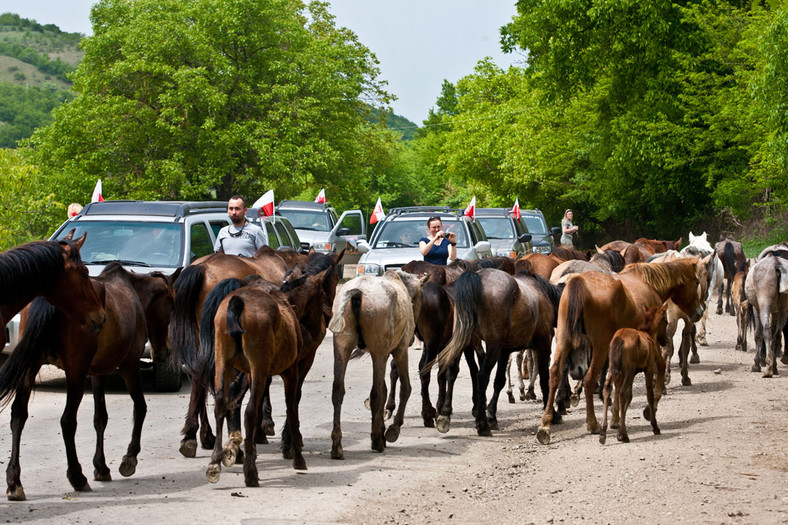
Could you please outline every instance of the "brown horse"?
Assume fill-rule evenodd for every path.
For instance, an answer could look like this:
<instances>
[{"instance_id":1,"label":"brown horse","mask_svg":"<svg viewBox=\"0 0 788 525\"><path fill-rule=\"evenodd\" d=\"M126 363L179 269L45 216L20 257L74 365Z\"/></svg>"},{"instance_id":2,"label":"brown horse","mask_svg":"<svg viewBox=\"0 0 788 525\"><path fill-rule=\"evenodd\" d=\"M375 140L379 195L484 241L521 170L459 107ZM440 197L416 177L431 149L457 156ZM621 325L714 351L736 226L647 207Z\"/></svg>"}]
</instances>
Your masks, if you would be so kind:
<instances>
[{"instance_id":1,"label":"brown horse","mask_svg":"<svg viewBox=\"0 0 788 525\"><path fill-rule=\"evenodd\" d=\"M148 338L151 342L154 360L159 360L166 340L167 326L174 301L170 278L158 272L148 275L131 274L116 262L106 267L98 278L89 280L105 301L106 320L100 332L72 323L64 313L42 299L37 299L31 304L23 337L0 372L0 401L7 401L13 394L12 417L13 442L11 459L7 468L8 500L25 500L25 494L20 479L19 456L22 430L27 417L27 406L36 375L43 364L51 363L66 371L67 398L61 424L68 463L67 477L76 491L90 490L77 456L75 441L77 413L84 391L85 378L91 376L95 408L94 423L97 436L96 452L93 459L95 480L108 481L112 478L104 456L103 438L108 418L104 396L104 376L118 369L125 382L134 405L132 438L119 469L124 477L135 473L143 423L147 409L142 391L139 361Z\"/></svg>"},{"instance_id":2,"label":"brown horse","mask_svg":"<svg viewBox=\"0 0 788 525\"><path fill-rule=\"evenodd\" d=\"M629 442L626 426L626 413L632 398L632 386L635 375L640 371L644 371L648 406L644 412L644 417L650 421L654 434L659 436L660 432L656 419L657 406L662 395L666 365L661 353L660 347L665 345L668 337L666 333L667 323L667 304L660 307L651 307L646 310L643 324L638 329L624 328L618 330L611 341L609 349L609 369L603 391L603 421L599 438L600 444L605 444L607 428L607 413L613 387L615 384L615 398L613 404L613 428L618 423L618 441Z\"/></svg>"},{"instance_id":3,"label":"brown horse","mask_svg":"<svg viewBox=\"0 0 788 525\"><path fill-rule=\"evenodd\" d=\"M717 255L723 266L725 283L725 311L731 315L735 315L730 299L732 282L736 272L736 263L746 260L741 243L728 238L725 238L715 244L714 248ZM723 291L720 287L716 313L720 316L723 312Z\"/></svg>"},{"instance_id":4,"label":"brown horse","mask_svg":"<svg viewBox=\"0 0 788 525\"><path fill-rule=\"evenodd\" d=\"M268 377L281 374L284 384L290 449L283 451L286 458L292 458L294 469L305 470L306 464L302 454L302 441L298 410L299 390L303 380L299 376L298 357L304 351L303 322L309 323L322 319L325 296L323 282L330 270L326 269L317 275L304 275L294 281L283 284L280 291L268 291L268 286L244 286L232 292L222 300L214 316L215 388L215 419L217 436L221 436L224 422L237 399L230 395L230 387L238 369L249 376L250 400L245 411L244 470L245 485L251 487L260 486L256 463L256 443L262 399L268 385ZM217 438L206 474L209 482L218 482L221 469L220 462L229 467L235 463L241 436L240 430L233 430L225 447ZM206 327L203 320L203 346L208 350L204 335Z\"/></svg>"},{"instance_id":5,"label":"brown horse","mask_svg":"<svg viewBox=\"0 0 788 525\"><path fill-rule=\"evenodd\" d=\"M373 450L381 452L385 449L387 441L392 443L398 439L406 405L411 389L408 373L408 348L414 339L415 320L419 315L422 303L422 289L428 279L427 275L420 277L399 270L386 272L382 277L360 276L346 283L334 301L333 314L329 327L334 334L334 377L332 391L332 402L334 408L331 457L335 459L344 459L341 424L341 408L345 394L344 379L349 358L369 352L373 363L373 383L369 397L372 416L371 438ZM390 355L395 361L401 382L399 405L392 424L384 431L384 406L386 399L385 370ZM360 352L354 354L356 347Z\"/></svg>"},{"instance_id":6,"label":"brown horse","mask_svg":"<svg viewBox=\"0 0 788 525\"><path fill-rule=\"evenodd\" d=\"M608 243L597 249L597 251L608 251L612 250L621 253L624 258L625 265L629 264L645 262L648 257L654 253L652 251L640 245L638 245L621 240L616 240Z\"/></svg>"},{"instance_id":7,"label":"brown horse","mask_svg":"<svg viewBox=\"0 0 788 525\"><path fill-rule=\"evenodd\" d=\"M55 306L62 308L63 312L73 323L86 324L90 329L99 330L104 322L105 313L101 301L88 278L88 271L81 259L79 251L85 241L87 233L75 240L49 241L35 241L8 250L0 254L0 326L5 327L12 317L18 313L35 297L42 296ZM6 344L5 330L0 335L0 343Z\"/></svg>"},{"instance_id":8,"label":"brown horse","mask_svg":"<svg viewBox=\"0 0 788 525\"><path fill-rule=\"evenodd\" d=\"M749 305L745 291L744 285L749 269L749 261L746 261L737 263L737 269L732 286L731 296L737 321L737 337L736 350L747 351L748 304Z\"/></svg>"},{"instance_id":9,"label":"brown horse","mask_svg":"<svg viewBox=\"0 0 788 525\"><path fill-rule=\"evenodd\" d=\"M665 240L661 240L642 238L637 239L634 243L636 245L652 255L670 250L674 250L679 251L682 243L683 238L681 236L677 241Z\"/></svg>"},{"instance_id":10,"label":"brown horse","mask_svg":"<svg viewBox=\"0 0 788 525\"><path fill-rule=\"evenodd\" d=\"M537 253L531 253L515 261L515 274L525 269L532 273L539 275L545 280L549 280L554 269L564 261L554 256ZM530 268L522 268L525 263L530 264Z\"/></svg>"},{"instance_id":11,"label":"brown horse","mask_svg":"<svg viewBox=\"0 0 788 525\"><path fill-rule=\"evenodd\" d=\"M547 400L547 371L559 290L536 275L520 274L513 276L497 269L485 269L480 271L463 273L456 282L454 332L447 346L438 356L437 361L443 371L469 348L477 346L479 341L485 341L486 349L479 368L474 403L476 409L476 427L478 435L489 436L492 430L497 428L497 399L506 382L505 373L509 353L532 347L537 352L544 400ZM492 369L498 365L494 382L494 392L488 405L486 401L486 390L490 380ZM438 422L448 429L449 421L442 422L440 417Z\"/></svg>"},{"instance_id":12,"label":"brown horse","mask_svg":"<svg viewBox=\"0 0 788 525\"><path fill-rule=\"evenodd\" d=\"M195 457L197 446L196 436L199 430L202 448L213 449L214 438L205 407L207 383L201 365L206 358L199 345L200 312L207 295L221 281L228 278L242 279L247 276L256 274L271 282L281 282L289 268L277 251L266 246L257 251L254 257L246 258L217 253L202 257L184 270L176 283L176 301L169 332L170 352L169 359L172 367L179 367L183 362L191 379L191 391L189 407L181 434L180 452L187 457Z\"/></svg>"},{"instance_id":13,"label":"brown horse","mask_svg":"<svg viewBox=\"0 0 788 525\"><path fill-rule=\"evenodd\" d=\"M618 328L642 326L645 308L661 305L670 298L695 321L703 314L703 303L698 294L699 283L696 273L699 256L660 264L633 264L615 276L596 272L581 273L569 280L561 298L558 314L555 352L550 372L549 396L537 435L541 444L550 443L550 426L553 419L553 405L564 365L568 363L569 373L573 379L583 378L586 398L586 421L588 430L593 433L599 433L599 425L594 412L593 395L597 380L606 361L610 341Z\"/></svg>"}]
</instances>

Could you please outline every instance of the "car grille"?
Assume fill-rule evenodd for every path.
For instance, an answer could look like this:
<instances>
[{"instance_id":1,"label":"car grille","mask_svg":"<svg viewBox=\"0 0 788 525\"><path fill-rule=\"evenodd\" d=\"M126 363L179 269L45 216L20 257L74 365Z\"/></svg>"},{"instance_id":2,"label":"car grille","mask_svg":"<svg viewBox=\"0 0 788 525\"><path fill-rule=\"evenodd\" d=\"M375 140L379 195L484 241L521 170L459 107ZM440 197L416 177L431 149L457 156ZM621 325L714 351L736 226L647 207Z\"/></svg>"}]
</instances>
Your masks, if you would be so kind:
<instances>
[{"instance_id":1,"label":"car grille","mask_svg":"<svg viewBox=\"0 0 788 525\"><path fill-rule=\"evenodd\" d=\"M392 270L396 270L401 268L405 264L388 264L390 265L386 265L384 268L385 271Z\"/></svg>"}]
</instances>

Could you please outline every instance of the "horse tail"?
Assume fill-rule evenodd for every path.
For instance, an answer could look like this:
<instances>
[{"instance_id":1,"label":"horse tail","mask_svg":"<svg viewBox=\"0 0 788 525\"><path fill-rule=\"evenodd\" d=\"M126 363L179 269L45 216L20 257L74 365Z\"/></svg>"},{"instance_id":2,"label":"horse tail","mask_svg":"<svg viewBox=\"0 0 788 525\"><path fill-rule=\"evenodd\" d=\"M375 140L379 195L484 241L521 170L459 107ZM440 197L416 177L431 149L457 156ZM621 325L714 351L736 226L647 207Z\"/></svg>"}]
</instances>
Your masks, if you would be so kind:
<instances>
[{"instance_id":1,"label":"horse tail","mask_svg":"<svg viewBox=\"0 0 788 525\"><path fill-rule=\"evenodd\" d=\"M608 377L615 377L619 375L621 371L621 367L623 360L624 346L625 342L623 337L616 335L611 341L609 349Z\"/></svg>"},{"instance_id":2,"label":"horse tail","mask_svg":"<svg viewBox=\"0 0 788 525\"><path fill-rule=\"evenodd\" d=\"M337 333L344 331L345 327L345 318L344 318L348 304L351 300L351 296L360 295L361 291L355 288L345 293L343 293L338 307L336 308L330 321L328 327L332 332Z\"/></svg>"},{"instance_id":3,"label":"horse tail","mask_svg":"<svg viewBox=\"0 0 788 525\"><path fill-rule=\"evenodd\" d=\"M746 312L745 326L749 329L754 332L755 330L755 320L754 307L752 301L748 301Z\"/></svg>"},{"instance_id":4,"label":"horse tail","mask_svg":"<svg viewBox=\"0 0 788 525\"><path fill-rule=\"evenodd\" d=\"M169 330L170 366L177 369L184 362L193 362L198 349L197 318L196 308L205 280L205 269L203 265L198 264L189 266L183 270L174 284L175 300Z\"/></svg>"},{"instance_id":5,"label":"horse tail","mask_svg":"<svg viewBox=\"0 0 788 525\"><path fill-rule=\"evenodd\" d=\"M16 347L0 370L0 408L5 407L20 387L25 386L32 389L34 385L35 376L43 365L45 353L48 349L52 349L57 343L56 335L57 329L57 323L60 319L57 309L40 297L31 302L28 318L23 335Z\"/></svg>"},{"instance_id":6,"label":"horse tail","mask_svg":"<svg viewBox=\"0 0 788 525\"><path fill-rule=\"evenodd\" d=\"M568 281L562 295L562 300L565 299L567 303L567 313L566 317L567 329L567 335L572 348L580 348L587 343L590 347L590 342L585 334L584 315L584 307L586 302L590 299L590 295L584 280L577 278L573 278Z\"/></svg>"},{"instance_id":7,"label":"horse tail","mask_svg":"<svg viewBox=\"0 0 788 525\"><path fill-rule=\"evenodd\" d=\"M184 359L184 363L191 376L199 378L204 384L211 384L214 378L215 362L215 333L214 318L223 299L233 291L241 287L243 282L234 278L222 280L213 288L204 301L200 321L200 344L196 351L188 353L189 360Z\"/></svg>"},{"instance_id":8,"label":"horse tail","mask_svg":"<svg viewBox=\"0 0 788 525\"><path fill-rule=\"evenodd\" d=\"M722 261L724 270L724 274L727 278L729 275L732 279L736 272L735 265L735 248L732 242L726 242L723 249L723 254Z\"/></svg>"},{"instance_id":9,"label":"horse tail","mask_svg":"<svg viewBox=\"0 0 788 525\"><path fill-rule=\"evenodd\" d=\"M241 336L246 332L241 323L241 317L244 311L245 304L242 298L238 296L233 296L229 302L227 310L226 321L228 334L234 339L239 350L242 346Z\"/></svg>"},{"instance_id":10,"label":"horse tail","mask_svg":"<svg viewBox=\"0 0 788 525\"><path fill-rule=\"evenodd\" d=\"M438 355L436 359L441 371L445 370L460 354L470 341L478 323L478 309L482 294L482 279L476 272L465 272L459 276L456 282L455 293L455 324L452 336L443 351ZM431 368L432 362L426 368Z\"/></svg>"}]
</instances>

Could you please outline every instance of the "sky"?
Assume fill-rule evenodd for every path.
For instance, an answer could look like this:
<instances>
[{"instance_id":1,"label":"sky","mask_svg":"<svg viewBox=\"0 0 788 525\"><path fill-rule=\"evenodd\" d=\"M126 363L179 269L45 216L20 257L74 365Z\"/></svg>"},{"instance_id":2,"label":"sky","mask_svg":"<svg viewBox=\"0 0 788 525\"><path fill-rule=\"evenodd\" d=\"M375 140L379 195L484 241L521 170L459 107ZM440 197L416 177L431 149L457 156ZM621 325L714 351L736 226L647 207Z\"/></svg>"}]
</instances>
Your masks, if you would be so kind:
<instances>
[{"instance_id":1,"label":"sky","mask_svg":"<svg viewBox=\"0 0 788 525\"><path fill-rule=\"evenodd\" d=\"M399 98L391 104L395 113L420 125L436 102L444 79L453 82L471 73L479 60L489 56L502 68L522 61L522 56L517 54L506 55L500 51L499 28L507 23L516 13L515 0L329 0L337 25L350 28L379 59L382 79L388 81L388 91ZM43 24L55 24L65 31L91 35L90 8L95 0L0 0L0 12L11 12Z\"/></svg>"}]
</instances>

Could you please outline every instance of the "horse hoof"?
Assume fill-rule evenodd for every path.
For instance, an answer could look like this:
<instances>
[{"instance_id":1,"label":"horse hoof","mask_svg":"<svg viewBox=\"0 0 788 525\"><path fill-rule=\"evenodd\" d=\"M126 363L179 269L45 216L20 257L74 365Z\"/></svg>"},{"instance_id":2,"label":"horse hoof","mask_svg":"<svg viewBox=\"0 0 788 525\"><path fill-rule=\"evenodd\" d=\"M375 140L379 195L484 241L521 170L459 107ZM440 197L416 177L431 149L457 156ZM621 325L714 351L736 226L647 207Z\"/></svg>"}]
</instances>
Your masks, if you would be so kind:
<instances>
[{"instance_id":1,"label":"horse hoof","mask_svg":"<svg viewBox=\"0 0 788 525\"><path fill-rule=\"evenodd\" d=\"M451 422L450 417L441 415L437 418L436 422L436 426L437 430L441 433L446 433L450 430L450 426Z\"/></svg>"},{"instance_id":2,"label":"horse hoof","mask_svg":"<svg viewBox=\"0 0 788 525\"><path fill-rule=\"evenodd\" d=\"M491 429L489 428L481 428L477 429L477 434L482 437L490 437L493 435Z\"/></svg>"},{"instance_id":3,"label":"horse hoof","mask_svg":"<svg viewBox=\"0 0 788 525\"><path fill-rule=\"evenodd\" d=\"M537 434L537 438L540 444L544 445L548 445L551 441L550 430L544 427L539 427Z\"/></svg>"},{"instance_id":4,"label":"horse hoof","mask_svg":"<svg viewBox=\"0 0 788 525\"><path fill-rule=\"evenodd\" d=\"M617 437L618 441L626 443L628 443L630 442L629 438L627 434L623 434L625 435L618 435Z\"/></svg>"},{"instance_id":5,"label":"horse hoof","mask_svg":"<svg viewBox=\"0 0 788 525\"><path fill-rule=\"evenodd\" d=\"M69 474L67 476L75 491L82 492L88 492L92 491L91 487L89 486L87 478L80 472L78 475L73 476Z\"/></svg>"},{"instance_id":6,"label":"horse hoof","mask_svg":"<svg viewBox=\"0 0 788 525\"><path fill-rule=\"evenodd\" d=\"M434 428L435 426L435 421L433 417L425 417L427 418L423 418L423 423L424 427L429 428Z\"/></svg>"},{"instance_id":7,"label":"horse hoof","mask_svg":"<svg viewBox=\"0 0 788 525\"><path fill-rule=\"evenodd\" d=\"M490 420L489 422L489 426L491 430L499 431L500 429L497 420Z\"/></svg>"},{"instance_id":8,"label":"horse hoof","mask_svg":"<svg viewBox=\"0 0 788 525\"><path fill-rule=\"evenodd\" d=\"M308 470L306 464L305 460L302 456L301 458L293 461L293 468L296 470Z\"/></svg>"},{"instance_id":9,"label":"horse hoof","mask_svg":"<svg viewBox=\"0 0 788 525\"><path fill-rule=\"evenodd\" d=\"M386 430L385 435L385 440L391 443L396 442L399 437L400 433L400 426L392 425Z\"/></svg>"},{"instance_id":10,"label":"horse hoof","mask_svg":"<svg viewBox=\"0 0 788 525\"><path fill-rule=\"evenodd\" d=\"M259 484L259 479L257 473L254 473L249 475L245 477L245 486L253 488L261 486Z\"/></svg>"},{"instance_id":11,"label":"horse hoof","mask_svg":"<svg viewBox=\"0 0 788 525\"><path fill-rule=\"evenodd\" d=\"M690 358L690 364L696 364L700 363L700 360L698 355L696 354L692 354Z\"/></svg>"},{"instance_id":12,"label":"horse hoof","mask_svg":"<svg viewBox=\"0 0 788 525\"><path fill-rule=\"evenodd\" d=\"M653 430L654 435L660 435L661 433L660 429L657 427L656 426Z\"/></svg>"},{"instance_id":13,"label":"horse hoof","mask_svg":"<svg viewBox=\"0 0 788 525\"><path fill-rule=\"evenodd\" d=\"M269 444L269 442L265 431L261 427L255 434L255 443L258 444Z\"/></svg>"},{"instance_id":14,"label":"horse hoof","mask_svg":"<svg viewBox=\"0 0 788 525\"><path fill-rule=\"evenodd\" d=\"M366 398L364 402L364 405L367 410L371 410L370 398Z\"/></svg>"},{"instance_id":15,"label":"horse hoof","mask_svg":"<svg viewBox=\"0 0 788 525\"><path fill-rule=\"evenodd\" d=\"M206 476L207 480L211 483L217 483L220 477L221 467L217 464L210 464L206 470Z\"/></svg>"},{"instance_id":16,"label":"horse hoof","mask_svg":"<svg viewBox=\"0 0 788 525\"><path fill-rule=\"evenodd\" d=\"M735 347L735 350L738 351L743 351L743 348L741 344L737 344Z\"/></svg>"},{"instance_id":17,"label":"horse hoof","mask_svg":"<svg viewBox=\"0 0 788 525\"><path fill-rule=\"evenodd\" d=\"M386 441L383 437L379 437L372 440L372 442L371 446L372 450L379 452L384 452L385 450L386 444L385 446Z\"/></svg>"},{"instance_id":18,"label":"horse hoof","mask_svg":"<svg viewBox=\"0 0 788 525\"><path fill-rule=\"evenodd\" d=\"M721 315L722 313L722 309L721 307L717 307L716 312L717 315Z\"/></svg>"},{"instance_id":19,"label":"horse hoof","mask_svg":"<svg viewBox=\"0 0 788 525\"><path fill-rule=\"evenodd\" d=\"M111 474L108 469L105 471L100 471L96 468L94 471L94 480L101 482L108 482L112 481Z\"/></svg>"},{"instance_id":20,"label":"horse hoof","mask_svg":"<svg viewBox=\"0 0 788 525\"><path fill-rule=\"evenodd\" d=\"M697 343L702 346L708 346L708 344L705 336L698 336L696 339Z\"/></svg>"},{"instance_id":21,"label":"horse hoof","mask_svg":"<svg viewBox=\"0 0 788 525\"><path fill-rule=\"evenodd\" d=\"M180 445L180 452L184 457L191 458L195 458L196 456L197 444L196 440L188 440L186 441L182 441Z\"/></svg>"},{"instance_id":22,"label":"horse hoof","mask_svg":"<svg viewBox=\"0 0 788 525\"><path fill-rule=\"evenodd\" d=\"M769 369L765 371L764 372L762 376L764 378L769 378L773 377L773 374L771 370Z\"/></svg>"},{"instance_id":23,"label":"horse hoof","mask_svg":"<svg viewBox=\"0 0 788 525\"><path fill-rule=\"evenodd\" d=\"M208 434L201 438L201 447L206 450L212 450L215 445L215 436L212 434ZM186 456L189 457L196 457L194 456ZM196 449L196 443L195 446Z\"/></svg>"},{"instance_id":24,"label":"horse hoof","mask_svg":"<svg viewBox=\"0 0 788 525\"><path fill-rule=\"evenodd\" d=\"M786 352L781 359L781 363L786 364L788 365L788 352Z\"/></svg>"},{"instance_id":25,"label":"horse hoof","mask_svg":"<svg viewBox=\"0 0 788 525\"><path fill-rule=\"evenodd\" d=\"M604 432L599 434L599 440L600 444L604 445L606 442L606 435Z\"/></svg>"},{"instance_id":26,"label":"horse hoof","mask_svg":"<svg viewBox=\"0 0 788 525\"><path fill-rule=\"evenodd\" d=\"M24 490L21 484L12 489L8 488L7 493L7 497L9 501L26 501L26 496Z\"/></svg>"},{"instance_id":27,"label":"horse hoof","mask_svg":"<svg viewBox=\"0 0 788 525\"><path fill-rule=\"evenodd\" d=\"M125 455L119 468L121 475L125 477L129 477L133 475L136 471L136 467L138 463L137 458L132 456Z\"/></svg>"},{"instance_id":28,"label":"horse hoof","mask_svg":"<svg viewBox=\"0 0 788 525\"><path fill-rule=\"evenodd\" d=\"M224 448L222 452L222 465L228 468L232 466L236 463L236 455L235 451L230 448Z\"/></svg>"},{"instance_id":29,"label":"horse hoof","mask_svg":"<svg viewBox=\"0 0 788 525\"><path fill-rule=\"evenodd\" d=\"M275 434L275 424L272 422L266 422L261 425L261 429L263 430L263 435L270 436L274 436Z\"/></svg>"},{"instance_id":30,"label":"horse hoof","mask_svg":"<svg viewBox=\"0 0 788 525\"><path fill-rule=\"evenodd\" d=\"M392 411L389 409L385 409L383 415L384 421L388 421L392 416Z\"/></svg>"},{"instance_id":31,"label":"horse hoof","mask_svg":"<svg viewBox=\"0 0 788 525\"><path fill-rule=\"evenodd\" d=\"M514 404L515 403L515 399L513 393L509 392L508 393L508 401L510 404Z\"/></svg>"},{"instance_id":32,"label":"horse hoof","mask_svg":"<svg viewBox=\"0 0 788 525\"><path fill-rule=\"evenodd\" d=\"M579 403L579 396L575 394L572 394L570 398L570 406L572 407L576 407Z\"/></svg>"},{"instance_id":33,"label":"horse hoof","mask_svg":"<svg viewBox=\"0 0 788 525\"><path fill-rule=\"evenodd\" d=\"M337 460L344 460L344 454L343 450L341 446L337 447L332 447L331 454L331 458Z\"/></svg>"},{"instance_id":34,"label":"horse hoof","mask_svg":"<svg viewBox=\"0 0 788 525\"><path fill-rule=\"evenodd\" d=\"M760 365L756 363L757 364L753 364L751 368L751 372L758 373L756 372L761 372L761 367Z\"/></svg>"},{"instance_id":35,"label":"horse hoof","mask_svg":"<svg viewBox=\"0 0 788 525\"><path fill-rule=\"evenodd\" d=\"M692 383L689 377L684 377L686 378L682 378L682 386L691 386L692 384Z\"/></svg>"},{"instance_id":36,"label":"horse hoof","mask_svg":"<svg viewBox=\"0 0 788 525\"><path fill-rule=\"evenodd\" d=\"M534 391L529 390L525 395L524 400L536 400L536 396Z\"/></svg>"}]
</instances>

